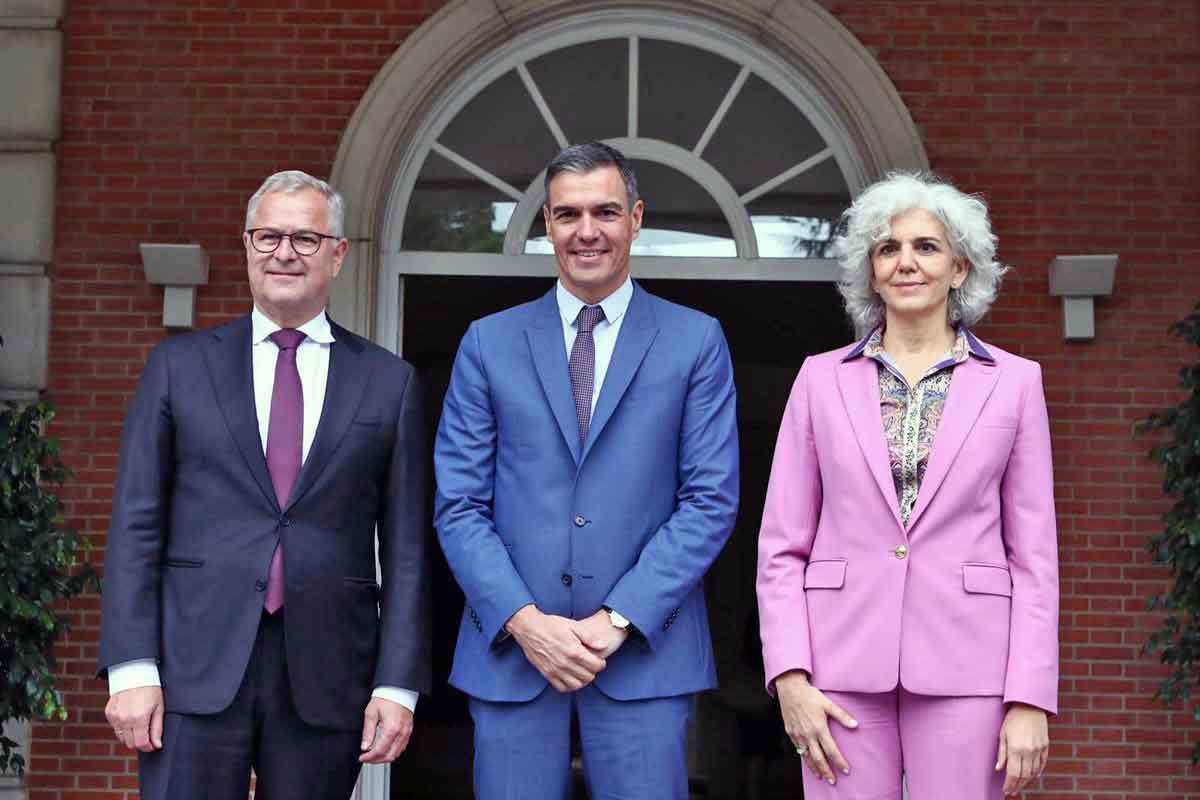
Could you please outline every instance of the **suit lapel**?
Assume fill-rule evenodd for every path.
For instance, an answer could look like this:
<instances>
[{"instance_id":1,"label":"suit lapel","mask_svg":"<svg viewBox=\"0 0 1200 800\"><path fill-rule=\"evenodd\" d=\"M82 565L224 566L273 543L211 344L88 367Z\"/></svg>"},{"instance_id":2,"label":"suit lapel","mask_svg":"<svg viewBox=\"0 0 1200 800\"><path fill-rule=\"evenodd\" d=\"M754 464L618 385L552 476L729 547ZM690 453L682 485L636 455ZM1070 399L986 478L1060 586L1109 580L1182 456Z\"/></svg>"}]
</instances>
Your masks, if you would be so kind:
<instances>
[{"instance_id":1,"label":"suit lapel","mask_svg":"<svg viewBox=\"0 0 1200 800\"><path fill-rule=\"evenodd\" d=\"M533 362L540 384L567 445L576 463L580 461L579 423L576 415L570 380L561 319L555 295L555 288L551 290L536 303L532 319L525 331Z\"/></svg>"},{"instance_id":2,"label":"suit lapel","mask_svg":"<svg viewBox=\"0 0 1200 800\"><path fill-rule=\"evenodd\" d=\"M613 352L589 426L588 438L580 461L584 458L607 424L635 375L658 332L649 297L644 290L635 284L634 291Z\"/></svg>"},{"instance_id":3,"label":"suit lapel","mask_svg":"<svg viewBox=\"0 0 1200 800\"><path fill-rule=\"evenodd\" d=\"M254 385L251 355L251 323L249 315L236 322L213 330L209 345L203 350L205 360L227 428L255 480L272 506L278 507L264 456L263 445L259 432L253 389Z\"/></svg>"},{"instance_id":4,"label":"suit lapel","mask_svg":"<svg viewBox=\"0 0 1200 800\"><path fill-rule=\"evenodd\" d=\"M335 341L330 347L329 366L325 397L319 422L314 438L290 496L284 506L284 511L292 507L312 485L332 459L333 455L346 433L363 398L371 373L362 362L363 345L342 328L331 321L331 327Z\"/></svg>"},{"instance_id":5,"label":"suit lapel","mask_svg":"<svg viewBox=\"0 0 1200 800\"><path fill-rule=\"evenodd\" d=\"M928 505L947 475L952 464L977 420L985 403L996 385L1000 370L994 362L984 361L971 357L954 368L943 411L933 442L926 471L921 483L916 502L910 515L908 528L912 528Z\"/></svg>"},{"instance_id":6,"label":"suit lapel","mask_svg":"<svg viewBox=\"0 0 1200 800\"><path fill-rule=\"evenodd\" d=\"M899 505L891 472L886 436L883 428L880 404L880 394L877 363L869 358L861 356L851 360L840 362L835 369L839 390L861 452L875 481L898 526L903 527L899 514Z\"/></svg>"}]
</instances>

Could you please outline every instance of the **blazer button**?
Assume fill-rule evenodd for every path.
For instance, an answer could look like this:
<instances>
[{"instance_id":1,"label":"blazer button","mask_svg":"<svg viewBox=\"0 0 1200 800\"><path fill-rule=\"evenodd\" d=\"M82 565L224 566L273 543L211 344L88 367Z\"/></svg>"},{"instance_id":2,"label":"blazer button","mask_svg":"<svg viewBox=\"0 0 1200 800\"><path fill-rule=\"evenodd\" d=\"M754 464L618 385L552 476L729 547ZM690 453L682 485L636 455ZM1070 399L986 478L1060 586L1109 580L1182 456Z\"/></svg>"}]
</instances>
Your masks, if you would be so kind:
<instances>
[{"instance_id":1,"label":"blazer button","mask_svg":"<svg viewBox=\"0 0 1200 800\"><path fill-rule=\"evenodd\" d=\"M571 575L565 573L561 575L561 580L564 586L571 586L573 582L573 579Z\"/></svg>"},{"instance_id":2,"label":"blazer button","mask_svg":"<svg viewBox=\"0 0 1200 800\"><path fill-rule=\"evenodd\" d=\"M265 590L266 586L266 582L260 579L255 582L255 587L257 591L261 592Z\"/></svg>"},{"instance_id":3,"label":"blazer button","mask_svg":"<svg viewBox=\"0 0 1200 800\"><path fill-rule=\"evenodd\" d=\"M284 517L280 520L280 525L283 527L288 527L292 524L290 518Z\"/></svg>"},{"instance_id":4,"label":"blazer button","mask_svg":"<svg viewBox=\"0 0 1200 800\"><path fill-rule=\"evenodd\" d=\"M574 519L574 523L576 527L582 527L588 522L585 518L578 514Z\"/></svg>"},{"instance_id":5,"label":"blazer button","mask_svg":"<svg viewBox=\"0 0 1200 800\"><path fill-rule=\"evenodd\" d=\"M897 559L905 559L908 554L908 548L904 545L898 545L894 550L894 554Z\"/></svg>"}]
</instances>

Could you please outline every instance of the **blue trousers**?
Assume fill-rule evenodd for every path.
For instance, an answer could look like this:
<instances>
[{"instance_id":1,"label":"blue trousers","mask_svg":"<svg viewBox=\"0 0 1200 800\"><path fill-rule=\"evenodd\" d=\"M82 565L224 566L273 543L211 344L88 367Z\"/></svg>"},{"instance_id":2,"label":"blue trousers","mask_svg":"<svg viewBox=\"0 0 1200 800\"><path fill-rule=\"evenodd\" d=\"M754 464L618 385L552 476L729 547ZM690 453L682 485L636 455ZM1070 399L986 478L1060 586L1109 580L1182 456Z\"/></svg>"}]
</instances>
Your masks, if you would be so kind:
<instances>
[{"instance_id":1,"label":"blue trousers","mask_svg":"<svg viewBox=\"0 0 1200 800\"><path fill-rule=\"evenodd\" d=\"M549 686L531 702L503 703L470 699L470 710L475 726L474 784L476 800L563 800L570 795L571 717L578 719L585 779L591 800L684 800L688 797L687 728L694 704L692 695L633 701L613 700L591 685L573 693L561 694Z\"/></svg>"}]
</instances>

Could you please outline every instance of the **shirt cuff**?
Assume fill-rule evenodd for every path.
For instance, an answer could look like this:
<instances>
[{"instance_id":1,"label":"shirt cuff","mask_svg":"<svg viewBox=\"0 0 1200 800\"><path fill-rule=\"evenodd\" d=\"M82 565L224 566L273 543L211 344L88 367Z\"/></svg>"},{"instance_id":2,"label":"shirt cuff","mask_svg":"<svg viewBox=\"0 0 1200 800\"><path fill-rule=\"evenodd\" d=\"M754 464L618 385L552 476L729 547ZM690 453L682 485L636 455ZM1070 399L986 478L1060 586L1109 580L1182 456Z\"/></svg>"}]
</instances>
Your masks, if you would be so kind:
<instances>
[{"instance_id":1,"label":"shirt cuff","mask_svg":"<svg viewBox=\"0 0 1200 800\"><path fill-rule=\"evenodd\" d=\"M372 697L378 697L401 705L410 711L415 713L418 698L419 694L415 691L398 687L380 685L372 691Z\"/></svg>"},{"instance_id":2,"label":"shirt cuff","mask_svg":"<svg viewBox=\"0 0 1200 800\"><path fill-rule=\"evenodd\" d=\"M110 696L129 689L156 686L161 686L160 676L155 660L150 658L132 660L111 666L107 669L110 692Z\"/></svg>"}]
</instances>

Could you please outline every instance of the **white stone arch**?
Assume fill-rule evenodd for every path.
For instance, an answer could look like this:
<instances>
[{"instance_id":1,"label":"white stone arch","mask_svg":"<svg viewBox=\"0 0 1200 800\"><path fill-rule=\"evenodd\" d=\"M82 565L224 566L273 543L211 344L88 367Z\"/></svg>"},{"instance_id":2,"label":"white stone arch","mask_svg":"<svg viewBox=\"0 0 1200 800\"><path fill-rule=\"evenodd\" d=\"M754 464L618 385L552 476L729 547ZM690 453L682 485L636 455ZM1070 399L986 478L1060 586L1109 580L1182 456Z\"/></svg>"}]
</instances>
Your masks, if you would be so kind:
<instances>
[{"instance_id":1,"label":"white stone arch","mask_svg":"<svg viewBox=\"0 0 1200 800\"><path fill-rule=\"evenodd\" d=\"M398 246L404 207L420 168L444 125L497 75L518 65L512 54L519 48L527 60L541 47L547 51L597 37L597 25L627 32L632 24L648 31L670 25L674 40L686 42L689 35L701 36L710 49L737 49L740 61L755 60L757 70L803 90L788 92L827 140L853 192L892 169L929 167L920 136L896 89L866 49L835 18L812 0L681 0L601 1L582 5L576 0L454 0L412 34L382 68L352 116L339 147L331 179L347 198L347 234L354 242L331 300L331 311L342 323L366 335L376 335L376 294L392 290L381 286L383 257ZM523 215L539 190L533 184L523 191ZM625 143L638 143L635 129Z\"/></svg>"}]
</instances>

